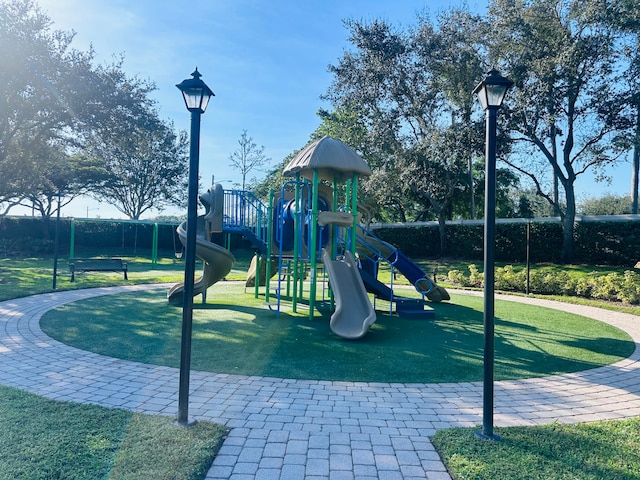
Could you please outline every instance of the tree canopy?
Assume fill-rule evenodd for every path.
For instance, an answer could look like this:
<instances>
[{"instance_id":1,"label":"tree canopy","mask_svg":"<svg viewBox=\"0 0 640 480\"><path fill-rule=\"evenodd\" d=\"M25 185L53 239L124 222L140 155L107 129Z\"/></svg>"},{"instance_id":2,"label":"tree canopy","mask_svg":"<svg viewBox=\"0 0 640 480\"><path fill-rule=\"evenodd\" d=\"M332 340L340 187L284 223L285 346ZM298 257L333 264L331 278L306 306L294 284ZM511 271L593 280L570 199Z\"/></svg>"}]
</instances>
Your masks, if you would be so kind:
<instances>
[{"instance_id":1,"label":"tree canopy","mask_svg":"<svg viewBox=\"0 0 640 480\"><path fill-rule=\"evenodd\" d=\"M344 53L337 64L329 67L335 77L325 97L331 101L339 116L332 119L352 124L352 128L342 127L342 131L357 133L362 152L373 168L375 173L363 183L363 190L373 203L396 212L400 221L436 218L440 225L440 250L446 252L446 220L451 218L455 199L465 190L469 207L458 215L473 219L477 211L474 202L477 178L474 174L473 162L483 151L483 121L472 116L474 102L471 93L483 71L484 63L483 50L479 47L486 29L482 19L462 9L452 9L441 16L438 22L431 22L426 16L419 16L416 28L400 31L381 19L370 22L346 21L354 49Z\"/></svg>"},{"instance_id":2,"label":"tree canopy","mask_svg":"<svg viewBox=\"0 0 640 480\"><path fill-rule=\"evenodd\" d=\"M337 64L329 67L334 79L325 97L332 102L335 112L330 114L356 127L364 152L377 173L363 184L363 190L373 198L395 198L401 218L410 206L414 218L424 218L427 211L438 216L441 226L441 250L446 253L444 220L464 206L459 194L466 191L468 207L462 217L475 218L479 175L472 165L483 156L484 130L481 112L470 92L492 65L516 83L500 113L499 161L504 162L502 189L515 189L521 179L534 189L536 196L546 200L563 220L563 261L573 259L573 228L576 212L575 181L585 173L606 182L606 167L621 160L632 144L629 139L638 122L632 113L638 97L637 76L630 75L638 61L629 38L637 42L639 25L632 17L637 10L626 0L603 2L596 0L491 0L487 16L473 15L464 8L445 11L435 21L419 14L416 25L401 32L383 20L346 22L352 49L345 52ZM535 202L524 199L501 213L529 210ZM335 130L349 133L355 130L344 127ZM623 42L619 32L628 36Z\"/></svg>"},{"instance_id":3,"label":"tree canopy","mask_svg":"<svg viewBox=\"0 0 640 480\"><path fill-rule=\"evenodd\" d=\"M50 29L52 23L31 0L15 0L0 4L0 112L0 168L2 172L0 184L0 204L4 206L4 213L24 199L41 197L38 189L52 183L47 177L49 170L45 164L65 154L67 148L75 148L79 146L81 136L76 133L92 126L97 117L93 112L92 52L80 52L70 47L74 34Z\"/></svg>"},{"instance_id":4,"label":"tree canopy","mask_svg":"<svg viewBox=\"0 0 640 480\"><path fill-rule=\"evenodd\" d=\"M627 114L630 104L621 90L620 55L616 49L615 32L599 9L602 3L595 0L533 0L529 1L493 0L489 10L489 20L494 27L488 41L489 49L515 83L515 87L508 97L505 123L511 131L513 151L502 160L531 181L540 195L553 205L563 221L563 243L562 260L569 262L573 257L573 232L576 210L575 182L578 177L588 173L605 180L605 168L620 159L625 150L625 139L632 125ZM559 183L564 196L561 203L555 181Z\"/></svg>"},{"instance_id":5,"label":"tree canopy","mask_svg":"<svg viewBox=\"0 0 640 480\"><path fill-rule=\"evenodd\" d=\"M185 132L175 133L172 123L160 120L154 112L149 112L138 118L120 119L116 129L100 133L88 150L97 158L104 171L104 180L92 190L92 195L99 200L107 201L131 219L139 219L141 215L153 208L160 209L168 205L184 205L186 200L188 167L188 140Z\"/></svg>"},{"instance_id":6,"label":"tree canopy","mask_svg":"<svg viewBox=\"0 0 640 480\"><path fill-rule=\"evenodd\" d=\"M128 76L122 69L122 59L110 65L94 65L94 51L83 52L72 47L74 33L53 29L51 21L32 0L11 0L0 3L0 139L0 214L6 214L15 205L29 205L47 219L56 211L58 194L62 197L62 206L78 196L90 193L99 198L115 203L118 208L132 218L137 218L146 209L180 201L176 192L185 168L183 151L184 135L173 131L173 125L161 120L149 95L155 88L152 83ZM162 177L151 178L151 171L144 174L134 173L133 164L144 157ZM123 168L114 167L118 161Z\"/></svg>"}]
</instances>

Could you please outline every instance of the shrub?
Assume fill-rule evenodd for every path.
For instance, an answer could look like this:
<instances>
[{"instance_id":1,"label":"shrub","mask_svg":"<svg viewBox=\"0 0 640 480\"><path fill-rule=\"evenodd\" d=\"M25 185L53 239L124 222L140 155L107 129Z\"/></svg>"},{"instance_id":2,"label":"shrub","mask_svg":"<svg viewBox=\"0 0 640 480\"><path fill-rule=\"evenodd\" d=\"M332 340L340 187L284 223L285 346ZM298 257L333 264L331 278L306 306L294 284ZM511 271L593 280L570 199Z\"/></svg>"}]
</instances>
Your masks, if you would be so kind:
<instances>
[{"instance_id":1,"label":"shrub","mask_svg":"<svg viewBox=\"0 0 640 480\"><path fill-rule=\"evenodd\" d=\"M19 255L31 256L48 255L54 253L54 241L40 238L28 237L24 238L0 238L0 255L9 257Z\"/></svg>"},{"instance_id":2,"label":"shrub","mask_svg":"<svg viewBox=\"0 0 640 480\"><path fill-rule=\"evenodd\" d=\"M619 221L617 222L577 222L575 228L575 262L597 265L615 265L630 266L640 260L640 221ZM483 258L483 226L475 224L448 224L446 228L447 240L447 252L441 253L437 225L429 225L417 227L385 228L375 230L376 235L398 247L410 257L421 258L431 258L441 256L478 260ZM530 259L534 262L559 263L562 244L562 225L558 222L536 223L530 224ZM496 228L496 260L503 262L524 262L526 258L526 223L497 223Z\"/></svg>"},{"instance_id":3,"label":"shrub","mask_svg":"<svg viewBox=\"0 0 640 480\"><path fill-rule=\"evenodd\" d=\"M628 270L622 275L618 273L612 273L604 275L594 272L587 276L574 279L566 272L547 272L533 269L530 273L530 293L546 295L558 295L577 296L608 301L618 301L633 304L640 304L640 276L637 272ZM512 265L506 265L505 267L497 268L495 274L495 286L497 290L524 292L526 288L526 270L516 271ZM448 280L453 283L465 287L482 287L483 276L474 265L469 265L469 275L467 276L459 270L451 270L448 274Z\"/></svg>"},{"instance_id":4,"label":"shrub","mask_svg":"<svg viewBox=\"0 0 640 480\"><path fill-rule=\"evenodd\" d=\"M636 304L640 302L640 275L633 271L627 270L624 273L617 295L619 300L632 304Z\"/></svg>"},{"instance_id":5,"label":"shrub","mask_svg":"<svg viewBox=\"0 0 640 480\"><path fill-rule=\"evenodd\" d=\"M590 277L582 277L576 280L575 285L575 295L583 297L588 298L592 297L593 282L593 278L596 276L595 272L593 272Z\"/></svg>"},{"instance_id":6,"label":"shrub","mask_svg":"<svg viewBox=\"0 0 640 480\"><path fill-rule=\"evenodd\" d=\"M34 255L52 254L55 249L55 243L53 240L41 239L27 239L24 244L25 252Z\"/></svg>"},{"instance_id":7,"label":"shrub","mask_svg":"<svg viewBox=\"0 0 640 480\"><path fill-rule=\"evenodd\" d=\"M483 285L484 277L484 273L480 273L476 266L472 264L468 266L470 273L469 279L472 285L473 286L477 287L481 287Z\"/></svg>"},{"instance_id":8,"label":"shrub","mask_svg":"<svg viewBox=\"0 0 640 480\"><path fill-rule=\"evenodd\" d=\"M592 289L591 293L592 297L600 300L613 301L619 300L617 294L619 289L617 285L620 283L620 275L616 273L611 273L606 275L602 275L595 277L592 283Z\"/></svg>"},{"instance_id":9,"label":"shrub","mask_svg":"<svg viewBox=\"0 0 640 480\"><path fill-rule=\"evenodd\" d=\"M449 271L447 277L449 281L455 284L465 287L481 287L483 282L484 274L480 273L475 265L471 264L468 267L470 273L468 277L463 274L460 270L453 270Z\"/></svg>"},{"instance_id":10,"label":"shrub","mask_svg":"<svg viewBox=\"0 0 640 480\"><path fill-rule=\"evenodd\" d=\"M455 285L465 286L469 286L466 277L460 270L455 269L449 271L447 277L448 281L454 284Z\"/></svg>"},{"instance_id":11,"label":"shrub","mask_svg":"<svg viewBox=\"0 0 640 480\"><path fill-rule=\"evenodd\" d=\"M526 271L522 270L518 272L510 265L506 265L505 267L496 269L495 274L495 288L502 290L513 291L524 291L526 287Z\"/></svg>"}]
</instances>

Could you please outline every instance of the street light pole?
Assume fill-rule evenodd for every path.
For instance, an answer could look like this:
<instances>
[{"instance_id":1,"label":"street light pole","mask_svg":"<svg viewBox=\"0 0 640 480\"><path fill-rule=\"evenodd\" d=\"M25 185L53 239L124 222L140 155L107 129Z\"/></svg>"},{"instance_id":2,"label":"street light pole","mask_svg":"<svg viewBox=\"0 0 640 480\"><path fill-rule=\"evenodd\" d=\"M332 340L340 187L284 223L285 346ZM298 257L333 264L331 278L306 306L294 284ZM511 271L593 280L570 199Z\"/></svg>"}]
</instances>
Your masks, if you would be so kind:
<instances>
[{"instance_id":1,"label":"street light pole","mask_svg":"<svg viewBox=\"0 0 640 480\"><path fill-rule=\"evenodd\" d=\"M484 310L483 317L484 333L483 396L483 429L475 434L478 438L492 440L499 440L499 436L494 433L493 422L494 398L494 347L495 299L494 284L495 262L495 221L496 199L496 164L497 112L502 104L508 89L513 85L511 81L501 76L497 70L492 69L487 76L472 92L476 95L486 113L485 213L484 230Z\"/></svg>"},{"instance_id":2,"label":"street light pole","mask_svg":"<svg viewBox=\"0 0 640 480\"><path fill-rule=\"evenodd\" d=\"M530 295L530 252L531 230L531 218L527 218L526 237L526 295Z\"/></svg>"},{"instance_id":3,"label":"street light pole","mask_svg":"<svg viewBox=\"0 0 640 480\"><path fill-rule=\"evenodd\" d=\"M52 289L55 290L57 289L57 275L59 251L60 224L61 202L61 191L62 190L58 189L57 200L57 211L55 227L54 253L54 261L53 274Z\"/></svg>"},{"instance_id":4,"label":"street light pole","mask_svg":"<svg viewBox=\"0 0 640 480\"><path fill-rule=\"evenodd\" d=\"M207 85L200 79L201 75L197 69L192 74L193 78L185 80L176 86L182 91L187 109L191 112L190 151L188 186L187 229L185 252L185 268L183 294L183 305L181 351L177 423L181 426L192 426L196 421L189 421L188 411L190 375L192 328L195 266L196 254L198 177L199 161L200 127L201 114L204 113L210 97L214 95Z\"/></svg>"}]
</instances>

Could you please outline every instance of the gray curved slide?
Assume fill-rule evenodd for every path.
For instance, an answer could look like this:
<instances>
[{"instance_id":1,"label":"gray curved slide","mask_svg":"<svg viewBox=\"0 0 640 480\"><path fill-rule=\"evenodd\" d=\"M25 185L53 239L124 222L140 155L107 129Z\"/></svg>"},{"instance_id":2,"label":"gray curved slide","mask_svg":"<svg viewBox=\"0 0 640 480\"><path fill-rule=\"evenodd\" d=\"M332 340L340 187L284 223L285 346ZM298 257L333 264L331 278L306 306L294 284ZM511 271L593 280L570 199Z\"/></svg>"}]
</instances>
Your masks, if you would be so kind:
<instances>
[{"instance_id":1,"label":"gray curved slide","mask_svg":"<svg viewBox=\"0 0 640 480\"><path fill-rule=\"evenodd\" d=\"M212 285L221 280L229 273L236 260L230 251L214 243L205 240L205 224L204 219L201 215L198 219L196 246L196 255L204 261L204 268L202 276L194 281L194 296L200 294L205 294L206 290ZM172 287L167 294L168 302L173 305L179 305L183 304L184 283L180 282ZM184 222L176 229L182 243L186 244L186 222Z\"/></svg>"},{"instance_id":2,"label":"gray curved slide","mask_svg":"<svg viewBox=\"0 0 640 480\"><path fill-rule=\"evenodd\" d=\"M365 288L353 255L347 250L342 260L333 260L327 250L323 249L323 261L329 276L330 285L334 295L335 305L335 310L331 317L330 326L332 331L343 338L352 339L358 339L365 335L369 328L376 320L376 314Z\"/></svg>"}]
</instances>

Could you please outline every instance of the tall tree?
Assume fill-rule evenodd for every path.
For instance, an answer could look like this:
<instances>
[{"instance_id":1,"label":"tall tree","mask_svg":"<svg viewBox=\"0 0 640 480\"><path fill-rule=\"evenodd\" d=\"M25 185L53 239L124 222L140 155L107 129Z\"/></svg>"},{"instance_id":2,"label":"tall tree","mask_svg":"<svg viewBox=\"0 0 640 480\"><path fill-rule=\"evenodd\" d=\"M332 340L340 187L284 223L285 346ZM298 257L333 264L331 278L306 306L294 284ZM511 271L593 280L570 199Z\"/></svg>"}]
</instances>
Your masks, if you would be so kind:
<instances>
[{"instance_id":1,"label":"tall tree","mask_svg":"<svg viewBox=\"0 0 640 480\"><path fill-rule=\"evenodd\" d=\"M264 146L258 147L251 137L247 135L247 131L244 129L238 141L239 148L230 155L229 159L232 167L236 168L240 171L242 178L242 182L241 187L244 192L246 185L247 175L253 171L259 169L271 160L264 155Z\"/></svg>"},{"instance_id":2,"label":"tall tree","mask_svg":"<svg viewBox=\"0 0 640 480\"><path fill-rule=\"evenodd\" d=\"M70 47L74 34L51 29L51 22L32 0L11 0L0 4L0 112L0 168L2 180L0 184L0 203L9 208L27 196L38 194L30 189L42 184L37 167L40 153L74 146L77 142L77 132L79 127L87 125L95 116L90 113L95 86L91 81L93 52L82 53Z\"/></svg>"},{"instance_id":3,"label":"tall tree","mask_svg":"<svg viewBox=\"0 0 640 480\"><path fill-rule=\"evenodd\" d=\"M474 220L476 212L476 184L474 180L474 159L477 155L479 146L474 136L476 132L472 119L475 99L469 93L474 88L485 69L482 56L484 33L486 26L481 17L463 9L452 9L440 15L439 20L439 48L432 54L434 58L434 72L440 78L439 86L447 95L451 112L451 121L461 123L463 128L458 131L464 138L462 143L468 149L459 153L467 158L467 174L468 188L465 189L469 197L469 204L468 217Z\"/></svg>"},{"instance_id":4,"label":"tall tree","mask_svg":"<svg viewBox=\"0 0 640 480\"><path fill-rule=\"evenodd\" d=\"M370 217L383 221L405 221L415 213L414 202L409 202L403 192L402 180L397 172L395 163L389 158L390 151L380 142L380 138L374 138L374 134L368 129L363 116L358 113L358 108L354 106L338 106L335 110L329 111L321 109L317 113L322 122L311 136L310 141L318 140L327 135L342 141L357 152L372 168L372 176L359 184L360 190L358 195L359 203L359 208L366 209Z\"/></svg>"},{"instance_id":5,"label":"tall tree","mask_svg":"<svg viewBox=\"0 0 640 480\"><path fill-rule=\"evenodd\" d=\"M74 33L53 30L51 21L32 0L9 0L0 4L0 120L0 205L4 214L12 207L29 201L46 219L55 210L51 203L51 192L61 193L65 203L86 192L87 188L101 179L102 170L98 169L89 155L79 153L102 132L112 132L114 119L139 117L153 104L148 95L153 85L125 75L121 68L122 60L111 65L93 67L94 51L82 52L71 47Z\"/></svg>"},{"instance_id":6,"label":"tall tree","mask_svg":"<svg viewBox=\"0 0 640 480\"><path fill-rule=\"evenodd\" d=\"M439 222L440 250L443 255L446 251L446 232L445 221L450 218L454 198L459 186L466 184L467 168L467 146L464 141L464 136L458 134L463 130L460 125L454 124L447 128L431 130L431 136L425 141L415 145L410 152L409 156L403 158L402 173L402 178L418 196L429 200L429 205Z\"/></svg>"},{"instance_id":7,"label":"tall tree","mask_svg":"<svg viewBox=\"0 0 640 480\"><path fill-rule=\"evenodd\" d=\"M405 204L417 206L415 219L423 219L431 212L437 217L440 227L440 251L446 253L446 233L445 222L451 214L451 202L460 184L469 183L469 165L474 152L482 151L481 144L482 135L469 134L469 129L479 129L470 119L471 101L463 99L463 93L468 96L478 79L473 76L479 68L479 56L474 51L472 41L462 42L465 34L453 35L457 25L466 32L474 32L482 23L463 12L452 11L440 19L440 24L435 26L425 17L419 17L417 27L406 32L399 32L383 20L367 23L352 21L346 22L355 51L345 53L337 65L329 67L335 78L326 96L337 110L346 109L356 113L369 132L370 149L375 149L373 169L382 175L374 175L362 185L384 196L394 179L399 179L395 195L401 192ZM452 124L452 116L463 120Z\"/></svg>"},{"instance_id":8,"label":"tall tree","mask_svg":"<svg viewBox=\"0 0 640 480\"><path fill-rule=\"evenodd\" d=\"M188 168L187 137L185 132L176 132L172 123L159 119L156 110L150 110L139 118L131 118L127 115L114 122L113 129L107 132L103 131L94 139L90 150L91 154L100 160L106 179L92 194L96 199L110 202L120 211L132 219L139 219L141 215L151 209L160 209L168 205L183 205L186 197Z\"/></svg>"},{"instance_id":9,"label":"tall tree","mask_svg":"<svg viewBox=\"0 0 640 480\"><path fill-rule=\"evenodd\" d=\"M330 71L334 76L332 84L325 97L332 102L336 111L354 111L370 133L371 149L375 149L371 166L374 172L384 172L385 175L373 175L363 183L363 188L378 193L380 197L394 198L387 192L393 178L399 180L403 161L413 147L426 141L434 124L434 112L442 99L434 87L434 80L427 65L430 57L421 54L413 46L411 37L381 20L365 23L351 20L344 23L350 31L349 40L355 48L354 52L346 51L336 66L330 66ZM399 182L398 189L406 195L405 187L413 186L414 201L421 196L415 182L409 183ZM422 198L423 203L429 204L429 199ZM405 217L406 208L399 211ZM430 50L426 44L424 50Z\"/></svg>"},{"instance_id":10,"label":"tall tree","mask_svg":"<svg viewBox=\"0 0 640 480\"><path fill-rule=\"evenodd\" d=\"M79 152L70 156L59 148L53 148L48 145L43 145L41 149L36 153L37 157L29 167L29 177L30 186L25 192L24 197L19 204L26 207L30 207L42 216L45 236L49 234L48 226L52 216L56 215L59 207L63 207L79 196L88 194L92 188L100 182L103 176L103 169L98 161ZM29 163L31 159L25 156L22 163Z\"/></svg>"},{"instance_id":11,"label":"tall tree","mask_svg":"<svg viewBox=\"0 0 640 480\"><path fill-rule=\"evenodd\" d=\"M499 60L506 73L515 83L516 87L507 99L510 113L504 122L511 130L515 150L505 161L532 181L540 195L559 211L563 227L562 261L571 262L574 256L573 235L576 210L575 183L579 176L589 172L597 176L603 174L605 167L617 161L621 154L619 136L629 128L628 119L622 114L627 106L619 101L613 31L610 27L588 15L589 7L600 0L494 0L490 5L489 18L494 36L491 47L492 58ZM558 179L564 193L564 202L553 197L553 176Z\"/></svg>"},{"instance_id":12,"label":"tall tree","mask_svg":"<svg viewBox=\"0 0 640 480\"><path fill-rule=\"evenodd\" d=\"M585 199L580 203L579 208L583 215L622 215L631 213L630 205L631 203L628 195L621 195L608 194L595 199L593 197Z\"/></svg>"},{"instance_id":13,"label":"tall tree","mask_svg":"<svg viewBox=\"0 0 640 480\"><path fill-rule=\"evenodd\" d=\"M601 10L595 10L595 17L605 18L607 23L611 25L620 32L616 49L622 56L623 61L626 65L626 70L620 81L625 85L626 93L630 99L631 109L630 114L634 132L629 137L631 141L629 147L632 152L631 199L631 213L637 214L639 209L640 157L640 8L635 0L612 0L600 6Z\"/></svg>"}]
</instances>

